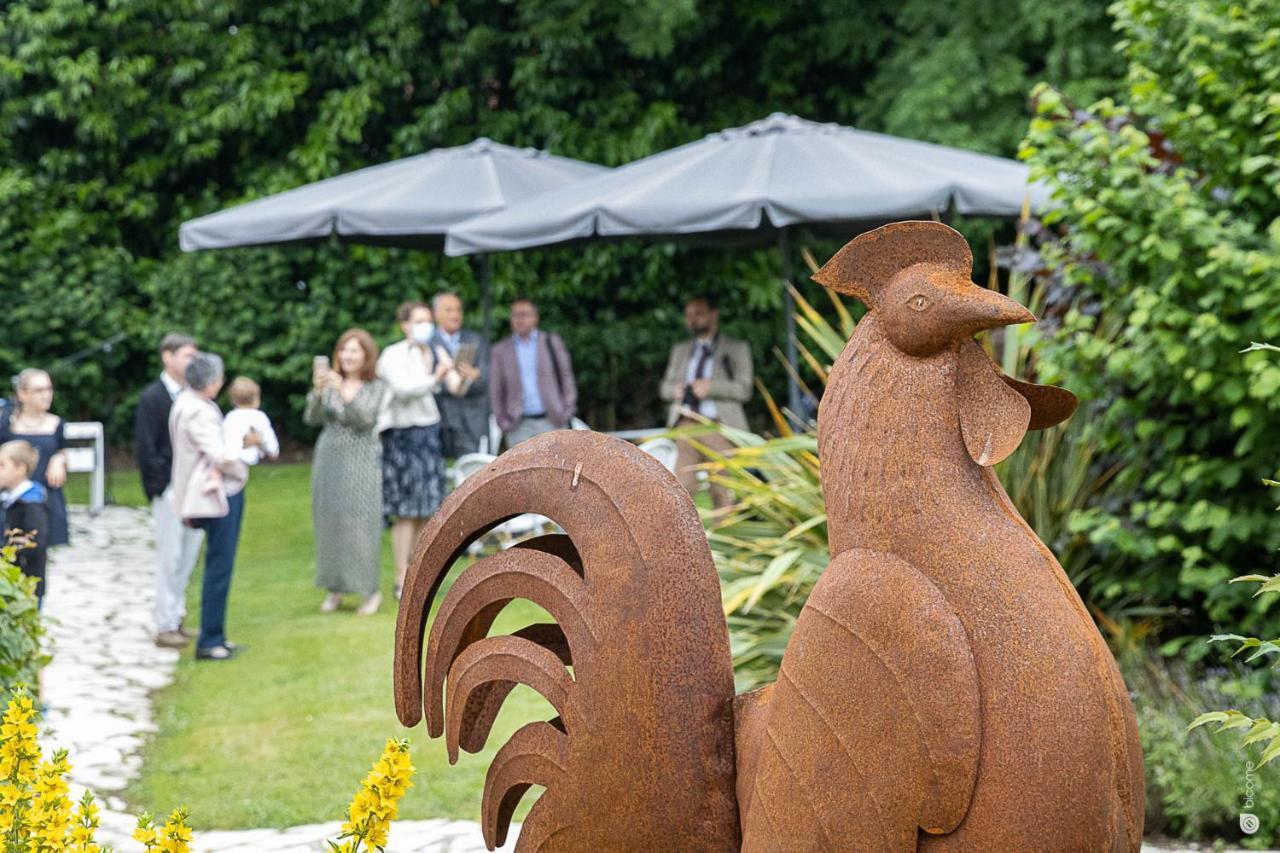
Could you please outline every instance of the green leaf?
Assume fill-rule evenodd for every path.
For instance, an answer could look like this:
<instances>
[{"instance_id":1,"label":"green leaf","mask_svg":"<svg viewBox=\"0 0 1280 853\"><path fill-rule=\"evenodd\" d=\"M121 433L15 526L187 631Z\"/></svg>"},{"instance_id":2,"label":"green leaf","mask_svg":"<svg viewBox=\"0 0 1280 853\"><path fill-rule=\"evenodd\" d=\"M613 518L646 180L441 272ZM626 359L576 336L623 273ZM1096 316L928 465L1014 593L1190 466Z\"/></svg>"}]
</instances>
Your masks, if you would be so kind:
<instances>
[{"instance_id":1,"label":"green leaf","mask_svg":"<svg viewBox=\"0 0 1280 853\"><path fill-rule=\"evenodd\" d=\"M1280 737L1277 737L1265 748L1260 757L1259 767L1264 766L1269 763L1280 754Z\"/></svg>"},{"instance_id":2,"label":"green leaf","mask_svg":"<svg viewBox=\"0 0 1280 853\"><path fill-rule=\"evenodd\" d=\"M1198 716L1187 726L1187 730L1189 731L1207 724L1216 722L1221 723L1227 721L1229 715L1225 712L1219 711L1204 712Z\"/></svg>"}]
</instances>

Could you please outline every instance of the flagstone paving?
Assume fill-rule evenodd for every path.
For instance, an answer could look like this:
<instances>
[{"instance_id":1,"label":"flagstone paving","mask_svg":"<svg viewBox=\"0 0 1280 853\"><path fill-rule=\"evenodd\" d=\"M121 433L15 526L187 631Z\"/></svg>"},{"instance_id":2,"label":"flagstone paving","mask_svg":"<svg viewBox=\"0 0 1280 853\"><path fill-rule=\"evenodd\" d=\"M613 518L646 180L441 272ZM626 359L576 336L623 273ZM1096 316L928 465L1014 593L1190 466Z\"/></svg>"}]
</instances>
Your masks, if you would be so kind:
<instances>
[{"instance_id":1,"label":"flagstone paving","mask_svg":"<svg viewBox=\"0 0 1280 853\"><path fill-rule=\"evenodd\" d=\"M52 661L43 673L42 700L46 706L43 740L47 748L66 747L72 767L69 784L77 800L86 787L93 791L103 809L98 841L124 851L141 849L130 837L136 822L119 795L140 772L146 739L156 731L151 693L172 682L179 655L176 650L155 648L152 639L154 541L149 513L135 508L109 507L95 518L78 509L71 510L72 544L51 554L45 614L49 629ZM202 853L328 851L326 840L338 837L339 822L286 829L196 832L193 847ZM485 850L477 823L439 819L395 822L387 851L429 851L433 853L476 853Z\"/></svg>"},{"instance_id":2,"label":"flagstone paving","mask_svg":"<svg viewBox=\"0 0 1280 853\"><path fill-rule=\"evenodd\" d=\"M93 790L103 808L99 841L124 852L141 848L129 838L135 824L119 794L140 772L146 739L156 731L151 693L172 682L179 653L154 647L151 634L153 538L149 513L135 508L108 507L96 518L77 508L71 512L73 546L57 550L51 557L45 613L49 620L53 661L44 671L42 697L47 707L44 738L47 746L65 746L70 752L72 793L77 799L86 787ZM297 853L330 850L326 840L338 837L339 822L275 829L196 832L193 847L201 853ZM478 853L485 849L477 823L438 819L395 822L387 849L391 853ZM1164 843L1143 845L1143 853L1182 853L1215 849ZM513 850L516 827L503 851Z\"/></svg>"}]
</instances>

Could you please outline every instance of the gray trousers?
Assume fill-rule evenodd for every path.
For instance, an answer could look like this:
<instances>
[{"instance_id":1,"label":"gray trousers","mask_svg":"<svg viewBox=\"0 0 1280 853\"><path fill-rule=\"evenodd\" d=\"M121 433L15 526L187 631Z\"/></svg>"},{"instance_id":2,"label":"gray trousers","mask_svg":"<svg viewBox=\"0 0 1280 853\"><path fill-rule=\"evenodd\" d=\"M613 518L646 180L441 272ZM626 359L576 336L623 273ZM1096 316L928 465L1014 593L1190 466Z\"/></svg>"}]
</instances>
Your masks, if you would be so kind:
<instances>
[{"instance_id":1,"label":"gray trousers","mask_svg":"<svg viewBox=\"0 0 1280 853\"><path fill-rule=\"evenodd\" d=\"M205 534L202 529L187 527L178 516L172 500L172 486L161 496L152 499L152 513L155 524L156 558L154 617L157 633L178 630L186 614L185 602L187 586L197 560Z\"/></svg>"},{"instance_id":2,"label":"gray trousers","mask_svg":"<svg viewBox=\"0 0 1280 853\"><path fill-rule=\"evenodd\" d=\"M549 418L544 417L540 418L522 418L513 429L504 434L504 443L508 449L521 442L537 435L558 429Z\"/></svg>"}]
</instances>

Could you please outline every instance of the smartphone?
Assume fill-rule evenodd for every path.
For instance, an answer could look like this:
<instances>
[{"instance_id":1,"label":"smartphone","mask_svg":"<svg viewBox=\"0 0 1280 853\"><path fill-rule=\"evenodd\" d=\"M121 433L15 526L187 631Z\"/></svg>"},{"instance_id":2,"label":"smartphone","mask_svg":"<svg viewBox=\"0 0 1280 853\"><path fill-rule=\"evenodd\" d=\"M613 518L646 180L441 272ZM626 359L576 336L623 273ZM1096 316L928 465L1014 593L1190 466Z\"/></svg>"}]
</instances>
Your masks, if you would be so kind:
<instances>
[{"instance_id":1,"label":"smartphone","mask_svg":"<svg viewBox=\"0 0 1280 853\"><path fill-rule=\"evenodd\" d=\"M319 369L326 370L330 369L330 360L329 356L323 355L318 355L313 358L313 370Z\"/></svg>"}]
</instances>

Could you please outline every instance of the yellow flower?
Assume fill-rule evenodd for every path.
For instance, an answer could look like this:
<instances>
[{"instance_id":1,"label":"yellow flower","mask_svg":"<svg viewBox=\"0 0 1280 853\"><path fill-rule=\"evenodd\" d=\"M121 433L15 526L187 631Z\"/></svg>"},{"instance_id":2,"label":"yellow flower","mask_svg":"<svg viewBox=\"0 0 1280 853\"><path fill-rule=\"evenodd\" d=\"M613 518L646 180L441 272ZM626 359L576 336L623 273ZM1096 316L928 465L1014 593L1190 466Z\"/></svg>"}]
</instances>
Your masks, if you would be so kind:
<instances>
[{"instance_id":1,"label":"yellow flower","mask_svg":"<svg viewBox=\"0 0 1280 853\"><path fill-rule=\"evenodd\" d=\"M72 853L101 853L101 847L94 842L94 835L99 823L99 810L90 791L86 791L79 803L68 841L68 850Z\"/></svg>"},{"instance_id":2,"label":"yellow flower","mask_svg":"<svg viewBox=\"0 0 1280 853\"><path fill-rule=\"evenodd\" d=\"M189 811L184 807L173 810L161 831L161 836L158 849L164 853L188 853L190 843L192 839L192 831L186 822L189 817Z\"/></svg>"},{"instance_id":3,"label":"yellow flower","mask_svg":"<svg viewBox=\"0 0 1280 853\"><path fill-rule=\"evenodd\" d=\"M338 840L343 843L336 845L340 853L359 853L360 849L371 850L386 846L391 821L397 816L399 800L411 784L410 778L414 769L410 760L408 741L389 739L386 743L383 754L376 762L352 800Z\"/></svg>"},{"instance_id":4,"label":"yellow flower","mask_svg":"<svg viewBox=\"0 0 1280 853\"><path fill-rule=\"evenodd\" d=\"M63 776L69 769L66 750L58 750L50 761L41 762L31 786L32 802L23 819L34 849L62 849L70 821L71 804L67 796L67 785Z\"/></svg>"},{"instance_id":5,"label":"yellow flower","mask_svg":"<svg viewBox=\"0 0 1280 853\"><path fill-rule=\"evenodd\" d=\"M97 806L87 791L74 814L65 777L70 769L66 750L58 750L47 760L42 760L37 738L36 712L31 697L22 691L13 696L0 719L0 832L6 840L6 848L29 853L102 853L100 846L94 842L93 835L99 824ZM139 832L145 831L140 820Z\"/></svg>"},{"instance_id":6,"label":"yellow flower","mask_svg":"<svg viewBox=\"0 0 1280 853\"><path fill-rule=\"evenodd\" d=\"M155 847L158 835L158 831L154 824L152 816L148 812L139 816L132 838L142 844L147 851L152 851Z\"/></svg>"}]
</instances>

